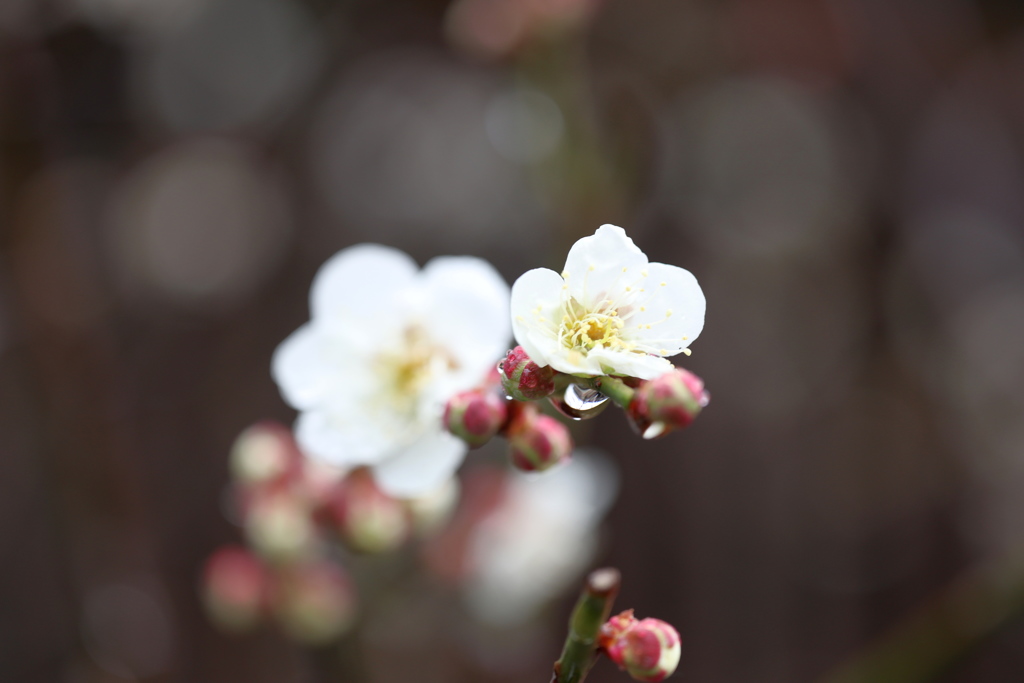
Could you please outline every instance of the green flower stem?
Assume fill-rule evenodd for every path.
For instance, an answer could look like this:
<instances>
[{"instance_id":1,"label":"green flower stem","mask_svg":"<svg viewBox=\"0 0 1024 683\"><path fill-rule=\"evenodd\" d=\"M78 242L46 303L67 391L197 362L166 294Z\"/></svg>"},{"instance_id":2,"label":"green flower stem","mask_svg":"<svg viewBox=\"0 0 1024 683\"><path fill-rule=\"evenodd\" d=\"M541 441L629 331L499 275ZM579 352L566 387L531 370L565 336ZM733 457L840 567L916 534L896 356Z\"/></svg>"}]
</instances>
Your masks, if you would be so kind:
<instances>
[{"instance_id":1,"label":"green flower stem","mask_svg":"<svg viewBox=\"0 0 1024 683\"><path fill-rule=\"evenodd\" d=\"M636 391L625 384L622 380L608 376L592 378L591 382L591 386L609 398L620 407L624 409L628 407Z\"/></svg>"},{"instance_id":2,"label":"green flower stem","mask_svg":"<svg viewBox=\"0 0 1024 683\"><path fill-rule=\"evenodd\" d=\"M586 583L569 621L569 631L560 659L555 663L551 683L581 683L584 679L595 661L597 652L597 640L601 626L607 621L620 585L620 573L615 568L604 568L592 572L588 577Z\"/></svg>"},{"instance_id":3,"label":"green flower stem","mask_svg":"<svg viewBox=\"0 0 1024 683\"><path fill-rule=\"evenodd\" d=\"M1024 556L1008 557L974 569L961 576L882 637L865 651L822 680L822 683L923 683L934 679L1013 620L1024 616Z\"/></svg>"},{"instance_id":4,"label":"green flower stem","mask_svg":"<svg viewBox=\"0 0 1024 683\"><path fill-rule=\"evenodd\" d=\"M624 409L628 407L633 397L635 390L628 386L620 379L610 376L588 377L581 377L558 372L554 377L555 390L554 395L562 395L570 384L575 384L579 386L597 390L609 398L620 407Z\"/></svg>"}]
</instances>

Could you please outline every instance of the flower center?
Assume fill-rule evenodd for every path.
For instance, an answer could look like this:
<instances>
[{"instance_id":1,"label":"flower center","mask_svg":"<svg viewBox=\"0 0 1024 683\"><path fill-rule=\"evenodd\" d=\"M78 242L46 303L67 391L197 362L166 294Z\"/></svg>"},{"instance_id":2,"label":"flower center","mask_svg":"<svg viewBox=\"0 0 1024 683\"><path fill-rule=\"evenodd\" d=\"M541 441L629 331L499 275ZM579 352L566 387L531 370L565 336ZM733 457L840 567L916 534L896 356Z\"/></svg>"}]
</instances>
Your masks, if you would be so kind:
<instances>
[{"instance_id":1,"label":"flower center","mask_svg":"<svg viewBox=\"0 0 1024 683\"><path fill-rule=\"evenodd\" d=\"M621 333L626 324L617 311L604 302L595 310L587 310L572 297L563 306L563 314L559 330L559 340L566 348L584 351L589 351L598 346L618 350L632 350L636 344L622 339Z\"/></svg>"},{"instance_id":2,"label":"flower center","mask_svg":"<svg viewBox=\"0 0 1024 683\"><path fill-rule=\"evenodd\" d=\"M400 413L412 416L417 413L421 394L438 371L458 369L458 364L445 350L433 343L420 327L414 325L404 329L402 342L397 349L383 352L375 359L381 381L382 394L390 408Z\"/></svg>"}]
</instances>

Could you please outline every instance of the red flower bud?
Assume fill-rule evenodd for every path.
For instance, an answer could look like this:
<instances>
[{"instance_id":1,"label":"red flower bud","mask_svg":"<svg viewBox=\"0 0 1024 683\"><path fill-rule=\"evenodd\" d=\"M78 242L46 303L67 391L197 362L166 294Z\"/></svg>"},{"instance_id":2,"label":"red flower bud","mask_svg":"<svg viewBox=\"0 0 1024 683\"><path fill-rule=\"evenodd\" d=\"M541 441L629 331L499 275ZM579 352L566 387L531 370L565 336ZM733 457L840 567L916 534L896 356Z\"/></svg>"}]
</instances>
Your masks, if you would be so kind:
<instances>
[{"instance_id":1,"label":"red flower bud","mask_svg":"<svg viewBox=\"0 0 1024 683\"><path fill-rule=\"evenodd\" d=\"M618 666L636 680L648 683L658 683L673 673L678 665L681 650L679 635L672 626L661 620L650 618L637 621L631 609L611 618L602 628L599 637L599 645Z\"/></svg>"},{"instance_id":2,"label":"red flower bud","mask_svg":"<svg viewBox=\"0 0 1024 683\"><path fill-rule=\"evenodd\" d=\"M522 411L509 426L506 433L511 459L514 466L523 471L543 471L569 459L573 448L573 443L567 427L556 419L539 413L533 409Z\"/></svg>"},{"instance_id":3,"label":"red flower bud","mask_svg":"<svg viewBox=\"0 0 1024 683\"><path fill-rule=\"evenodd\" d=\"M654 379L643 382L638 388L628 408L627 413L634 428L646 439L652 439L668 433L673 430L688 426L708 403L709 397L700 378L683 369L676 369Z\"/></svg>"},{"instance_id":4,"label":"red flower bud","mask_svg":"<svg viewBox=\"0 0 1024 683\"><path fill-rule=\"evenodd\" d=\"M505 423L508 413L505 400L489 390L469 390L456 395L447 402L443 420L448 431L474 448L484 445L500 430Z\"/></svg>"},{"instance_id":5,"label":"red flower bud","mask_svg":"<svg viewBox=\"0 0 1024 683\"><path fill-rule=\"evenodd\" d=\"M299 642L312 645L324 644L341 636L348 630L354 621L356 596L347 575L334 563L326 561L315 561L288 567L282 576L279 590L275 596L274 611L288 635Z\"/></svg>"},{"instance_id":6,"label":"red flower bud","mask_svg":"<svg viewBox=\"0 0 1024 683\"><path fill-rule=\"evenodd\" d=\"M368 553L379 553L395 549L407 539L411 530L411 521L405 505L400 501L386 494L378 487L369 470L361 468L353 471L340 483L327 503L327 517L337 530L343 542L354 551Z\"/></svg>"},{"instance_id":7,"label":"red flower bud","mask_svg":"<svg viewBox=\"0 0 1024 683\"><path fill-rule=\"evenodd\" d=\"M555 370L549 366L542 367L530 359L526 352L520 345L509 351L501 366L502 384L505 391L510 397L518 401L530 401L544 398L552 394L555 389L554 380Z\"/></svg>"},{"instance_id":8,"label":"red flower bud","mask_svg":"<svg viewBox=\"0 0 1024 683\"><path fill-rule=\"evenodd\" d=\"M206 562L203 579L203 601L210 618L225 630L240 632L251 629L259 623L267 607L269 592L269 575L262 562L252 553L240 546L226 546L216 551Z\"/></svg>"}]
</instances>

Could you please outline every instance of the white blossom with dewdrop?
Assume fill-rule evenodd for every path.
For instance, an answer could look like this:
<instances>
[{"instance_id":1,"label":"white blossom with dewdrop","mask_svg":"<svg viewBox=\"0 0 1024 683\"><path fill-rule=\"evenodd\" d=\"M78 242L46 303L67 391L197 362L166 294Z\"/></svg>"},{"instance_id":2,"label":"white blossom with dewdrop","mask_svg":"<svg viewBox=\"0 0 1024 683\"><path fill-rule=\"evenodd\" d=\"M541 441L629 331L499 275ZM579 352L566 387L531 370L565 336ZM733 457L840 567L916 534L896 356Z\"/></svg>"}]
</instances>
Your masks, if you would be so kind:
<instances>
[{"instance_id":1,"label":"white blossom with dewdrop","mask_svg":"<svg viewBox=\"0 0 1024 683\"><path fill-rule=\"evenodd\" d=\"M570 249L562 275L541 267L524 273L513 285L511 307L513 331L517 341L536 363L569 374L586 376L615 375L652 379L674 368L667 357L685 352L704 327L705 297L693 274L681 267L651 262L619 226L603 225L593 235L581 239Z\"/></svg>"},{"instance_id":2,"label":"white blossom with dewdrop","mask_svg":"<svg viewBox=\"0 0 1024 683\"><path fill-rule=\"evenodd\" d=\"M590 564L598 548L599 527L618 491L618 476L612 461L598 452L581 450L566 464L544 473L512 473L502 505L475 528L468 547L468 574L464 590L467 607L482 621L499 626L520 624L535 616L545 605L573 585Z\"/></svg>"},{"instance_id":3,"label":"white blossom with dewdrop","mask_svg":"<svg viewBox=\"0 0 1024 683\"><path fill-rule=\"evenodd\" d=\"M438 257L420 270L411 258L398 250L376 245L358 245L336 254L319 270L311 289L311 320L286 339L275 352L271 370L286 401L300 412L294 431L300 445L308 455L343 467L370 466L380 487L395 497L414 497L437 489L455 472L466 453L466 444L443 429L441 418L446 401L455 394L479 385L507 347L510 335L507 284L489 263L472 257Z\"/></svg>"}]
</instances>

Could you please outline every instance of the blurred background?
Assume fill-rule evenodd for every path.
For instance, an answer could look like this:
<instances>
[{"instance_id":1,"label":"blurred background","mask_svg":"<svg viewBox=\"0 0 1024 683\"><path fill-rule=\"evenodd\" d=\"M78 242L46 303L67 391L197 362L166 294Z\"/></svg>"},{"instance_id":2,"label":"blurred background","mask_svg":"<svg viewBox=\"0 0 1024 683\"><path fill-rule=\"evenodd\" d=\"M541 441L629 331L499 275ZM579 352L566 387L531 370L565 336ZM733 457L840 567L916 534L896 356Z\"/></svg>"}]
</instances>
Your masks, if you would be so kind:
<instances>
[{"instance_id":1,"label":"blurred background","mask_svg":"<svg viewBox=\"0 0 1024 683\"><path fill-rule=\"evenodd\" d=\"M708 299L707 327L683 365L705 378L713 403L689 430L654 442L640 441L614 410L576 434L609 450L623 475L599 562L621 568L625 586L617 604L674 623L684 642L678 681L785 683L832 680L1018 682L1024 671L1024 608L1024 94L1024 4L1009 0L1 0L0 13L0 680L11 681L305 682L330 680L313 655L268 629L247 637L228 637L210 626L197 596L202 564L213 549L240 536L222 512L231 443L243 428L261 418L293 420L269 376L270 353L308 315L307 294L313 273L334 251L361 241L387 242L424 261L437 254L471 254L492 260L510 282L528 267L560 267L569 244L606 222L622 225L652 260L682 265L696 274ZM574 587L514 659L486 656L455 620L421 600L351 681L542 681L559 649ZM882 648L890 668L859 679L856 668ZM625 679L605 661L591 676L598 683Z\"/></svg>"}]
</instances>

